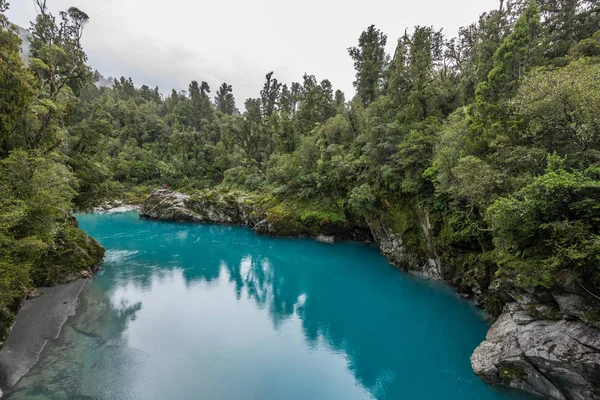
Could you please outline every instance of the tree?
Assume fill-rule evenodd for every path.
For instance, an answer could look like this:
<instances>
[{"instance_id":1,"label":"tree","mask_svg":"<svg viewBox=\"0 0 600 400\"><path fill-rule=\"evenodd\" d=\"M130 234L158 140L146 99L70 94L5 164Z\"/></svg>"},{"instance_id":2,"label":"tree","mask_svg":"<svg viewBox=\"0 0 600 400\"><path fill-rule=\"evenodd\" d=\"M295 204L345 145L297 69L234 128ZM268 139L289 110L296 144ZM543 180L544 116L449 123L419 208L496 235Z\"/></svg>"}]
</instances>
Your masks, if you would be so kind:
<instances>
[{"instance_id":1,"label":"tree","mask_svg":"<svg viewBox=\"0 0 600 400\"><path fill-rule=\"evenodd\" d=\"M270 71L266 76L266 81L260 93L262 106L263 115L267 117L271 116L275 110L277 102L280 97L281 84L274 78L272 78L274 72Z\"/></svg>"},{"instance_id":2,"label":"tree","mask_svg":"<svg viewBox=\"0 0 600 400\"><path fill-rule=\"evenodd\" d=\"M4 0L0 0L0 157L8 156L8 151L16 145L11 142L11 138L18 119L25 111L33 96L33 79L29 72L25 69L20 56L20 38L15 34L14 29L7 19L4 14L8 6Z\"/></svg>"},{"instance_id":3,"label":"tree","mask_svg":"<svg viewBox=\"0 0 600 400\"><path fill-rule=\"evenodd\" d=\"M510 104L513 111L523 118L523 122L519 127L522 141L526 140L529 147L541 147L545 154L556 152L567 159L569 166L582 168L600 162L600 121L597 114L600 109L600 64L590 59L580 59L563 68L555 69L541 67L531 72L523 82L515 98Z\"/></svg>"},{"instance_id":4,"label":"tree","mask_svg":"<svg viewBox=\"0 0 600 400\"><path fill-rule=\"evenodd\" d=\"M38 75L41 81L47 86L50 99L55 100L64 87L69 87L76 95L86 85L93 81L93 74L90 67L86 65L87 57L81 43L84 28L89 19L87 14L75 7L71 7L65 12L60 13L61 22L57 23L55 17L48 11L45 0L34 0L38 13L36 20L32 25L31 31L32 37L30 47L31 67Z\"/></svg>"},{"instance_id":5,"label":"tree","mask_svg":"<svg viewBox=\"0 0 600 400\"><path fill-rule=\"evenodd\" d=\"M189 95L191 102L191 107L189 117L189 125L198 130L202 130L210 121L212 117L213 108L208 95L210 92L210 86L204 81L199 85L197 81L193 80L189 86Z\"/></svg>"},{"instance_id":6,"label":"tree","mask_svg":"<svg viewBox=\"0 0 600 400\"><path fill-rule=\"evenodd\" d=\"M346 99L344 93L340 90L339 89L335 91L335 103L337 107L342 107L345 105L346 101Z\"/></svg>"},{"instance_id":7,"label":"tree","mask_svg":"<svg viewBox=\"0 0 600 400\"><path fill-rule=\"evenodd\" d=\"M354 62L354 67L356 71L356 79L353 84L356 89L357 93L361 98L364 104L367 105L374 101L381 92L383 83L384 71L389 61L389 57L385 52L385 46L387 43L387 36L371 25L359 36L358 47L352 47L348 49L349 54Z\"/></svg>"},{"instance_id":8,"label":"tree","mask_svg":"<svg viewBox=\"0 0 600 400\"><path fill-rule=\"evenodd\" d=\"M540 14L535 2L531 2L516 23L512 33L505 39L494 55L494 67L489 73L487 81L480 83L476 91L475 128L481 131L486 131L495 136L500 131L506 131L507 125L506 101L515 95L521 77L532 67L538 63L540 54L538 44L540 25Z\"/></svg>"},{"instance_id":9,"label":"tree","mask_svg":"<svg viewBox=\"0 0 600 400\"><path fill-rule=\"evenodd\" d=\"M387 91L404 117L405 122L422 120L434 113L430 108L430 101L435 94L435 74L441 63L443 55L443 36L441 31L436 31L431 27L423 27L417 26L412 36L406 33L398 42L393 61L388 72L389 76Z\"/></svg>"},{"instance_id":10,"label":"tree","mask_svg":"<svg viewBox=\"0 0 600 400\"><path fill-rule=\"evenodd\" d=\"M333 96L333 90L331 82L325 79L319 83L314 75L305 74L303 77L303 85L298 89L299 95L299 104L297 114L295 115L296 129L299 133L307 134L314 129L316 124L322 124L332 117L336 115L336 108Z\"/></svg>"},{"instance_id":11,"label":"tree","mask_svg":"<svg viewBox=\"0 0 600 400\"><path fill-rule=\"evenodd\" d=\"M499 262L504 272L516 277L516 282L523 286L537 286L552 287L557 281L557 272L565 269L572 270L578 279L600 285L600 223L600 171L597 166L591 167L584 171L569 171L565 169L564 160L557 156L548 156L548 167L546 173L513 195L499 199L488 209L487 216L494 233L494 241Z\"/></svg>"},{"instance_id":12,"label":"tree","mask_svg":"<svg viewBox=\"0 0 600 400\"><path fill-rule=\"evenodd\" d=\"M235 103L235 99L232 93L232 86L227 84L228 83L223 83L220 87L215 96L215 106L216 110L228 115L233 115L238 113Z\"/></svg>"}]
</instances>

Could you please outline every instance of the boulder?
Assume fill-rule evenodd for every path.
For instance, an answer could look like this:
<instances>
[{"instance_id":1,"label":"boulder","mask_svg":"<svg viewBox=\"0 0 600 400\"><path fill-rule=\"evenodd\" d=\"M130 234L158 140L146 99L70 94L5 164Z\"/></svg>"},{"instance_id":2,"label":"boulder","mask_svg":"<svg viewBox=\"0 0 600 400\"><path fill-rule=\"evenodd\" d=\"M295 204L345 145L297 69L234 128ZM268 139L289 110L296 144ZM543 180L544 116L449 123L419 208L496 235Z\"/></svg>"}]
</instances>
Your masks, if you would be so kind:
<instances>
[{"instance_id":1,"label":"boulder","mask_svg":"<svg viewBox=\"0 0 600 400\"><path fill-rule=\"evenodd\" d=\"M322 235L318 235L315 239L320 242L327 243L334 243L335 241L335 236Z\"/></svg>"},{"instance_id":2,"label":"boulder","mask_svg":"<svg viewBox=\"0 0 600 400\"><path fill-rule=\"evenodd\" d=\"M486 340L476 349L471 358L471 363L475 373L487 382L505 385L555 400L600 400L600 331L579 320L552 320L536 319L519 304L515 302L507 305L504 312L489 330Z\"/></svg>"}]
</instances>

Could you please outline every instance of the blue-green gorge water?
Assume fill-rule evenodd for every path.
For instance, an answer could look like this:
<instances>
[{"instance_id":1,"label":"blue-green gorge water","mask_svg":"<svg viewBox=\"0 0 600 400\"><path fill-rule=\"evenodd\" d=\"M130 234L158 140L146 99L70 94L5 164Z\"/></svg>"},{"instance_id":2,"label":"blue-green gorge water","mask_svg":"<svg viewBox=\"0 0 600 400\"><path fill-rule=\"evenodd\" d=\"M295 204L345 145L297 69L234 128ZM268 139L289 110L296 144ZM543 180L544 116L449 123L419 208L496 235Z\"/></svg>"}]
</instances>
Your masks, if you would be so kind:
<instances>
[{"instance_id":1,"label":"blue-green gorge water","mask_svg":"<svg viewBox=\"0 0 600 400\"><path fill-rule=\"evenodd\" d=\"M306 239L282 239L257 236L251 230L239 227L141 221L135 212L116 214L79 215L80 226L108 249L102 271L83 289L76 315L65 324L59 339L49 342L38 364L19 383L9 399L365 399L525 399L521 394L502 391L484 384L472 373L469 358L475 347L484 339L488 326L481 312L444 285L408 276L390 265L374 247L354 243L326 244Z\"/></svg>"}]
</instances>

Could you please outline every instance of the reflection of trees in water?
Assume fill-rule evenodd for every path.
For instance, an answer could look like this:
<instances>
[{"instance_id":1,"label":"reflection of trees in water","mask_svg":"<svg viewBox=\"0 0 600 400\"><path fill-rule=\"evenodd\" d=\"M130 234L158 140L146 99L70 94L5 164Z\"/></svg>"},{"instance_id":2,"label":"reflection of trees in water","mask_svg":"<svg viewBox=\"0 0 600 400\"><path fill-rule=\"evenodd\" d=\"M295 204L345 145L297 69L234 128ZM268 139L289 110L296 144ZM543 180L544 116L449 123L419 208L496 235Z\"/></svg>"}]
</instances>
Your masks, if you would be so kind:
<instances>
[{"instance_id":1,"label":"reflection of trees in water","mask_svg":"<svg viewBox=\"0 0 600 400\"><path fill-rule=\"evenodd\" d=\"M335 282L343 271L333 268L327 271L307 265L286 264L284 260L270 257L269 249L265 249L260 245L240 254L236 262L231 261L223 264L235 286L238 295L243 293L260 306L266 308L276 329L287 319L296 314L301 320L305 338L310 347L316 347L322 338L334 351L345 353L348 361L348 367L363 386L372 392L384 385L389 384L389 373L398 369L403 359L390 354L390 343L395 343L392 332L384 333L390 324L375 310L360 312L367 305L377 308L387 304L361 298L359 294L365 292L361 286L365 283L347 276L342 277L344 288Z\"/></svg>"},{"instance_id":2,"label":"reflection of trees in water","mask_svg":"<svg viewBox=\"0 0 600 400\"><path fill-rule=\"evenodd\" d=\"M359 383L377 397L398 396L409 386L427 385L443 376L444 370L451 370L457 374L469 374L468 351L451 344L452 336L460 336L460 329L447 325L449 321L465 322L465 312L458 307L443 316L434 316L427 308L431 302L431 291L410 289L415 283L401 283L407 286L399 288L393 270L385 270L386 263L381 257L365 255L369 250L357 245L325 245L311 241L273 239L256 236L252 231L233 227L152 223L152 232L146 237L142 234L127 242L104 240L106 248L125 248L140 252L123 261L107 266L112 272L98 282L106 290L112 290L125 282L145 291L150 291L153 284L172 277L175 270L182 271L187 286L191 287L200 282L217 283L227 275L237 299L245 297L267 311L275 328L279 328L286 320L295 315L300 319L306 342L313 348L323 341L332 349L345 355L349 368ZM102 333L102 338L118 336L118 330L125 331L129 322L141 305L120 304L120 309L101 309L109 306L99 299L98 310L87 313L99 319L77 322L83 331L116 330ZM425 350L428 357L437 350L441 355L425 372L422 361L416 369L410 362L422 358ZM445 340L432 340L437 332L444 332ZM464 360L464 367L454 365L459 358ZM380 267L383 272L374 274L370 270ZM402 294L404 288L411 293L409 298Z\"/></svg>"},{"instance_id":3,"label":"reflection of trees in water","mask_svg":"<svg viewBox=\"0 0 600 400\"><path fill-rule=\"evenodd\" d=\"M296 252L306 252L288 240L274 240L257 236L251 231L235 227L191 226L174 230L167 225L164 232L155 233L155 237L161 237L160 246L141 251L139 256L134 256L124 264L127 268L115 268L110 284L113 288L126 282L134 285L141 290L151 290L152 284L169 278L176 268L182 271L188 287L200 282L212 283L221 278L222 269L226 270L229 280L233 285L236 298L246 297L268 312L275 329L295 314L300 318L307 343L316 348L321 338L335 351L347 354L348 366L360 383L369 390L374 390L383 383L381 377L389 375L386 371L394 371L401 367L401 357L395 357L390 351L388 339L395 343L393 328L381 314L367 308L383 307L389 300L375 294L368 299L360 296L368 283L339 269L339 262L326 265L327 269L297 264L295 258L299 256L308 257ZM111 321L97 321L98 324L126 328L128 314L112 311L106 318L124 318L116 325ZM303 240L309 256L331 247ZM351 263L353 258L346 258L342 251L334 251L328 255ZM358 246L348 246L356 252L366 251ZM343 279L343 285L339 284L338 279ZM105 314L101 312L92 312L96 315Z\"/></svg>"},{"instance_id":4,"label":"reflection of trees in water","mask_svg":"<svg viewBox=\"0 0 600 400\"><path fill-rule=\"evenodd\" d=\"M93 286L90 286L88 290L84 293L84 297L80 303L81 308L77 318L70 324L74 329L82 334L90 335L96 337L100 345L121 340L123 333L127 330L129 322L135 319L137 312L142 309L142 303L140 302L133 304L126 303L123 298L119 304L113 304L110 298Z\"/></svg>"}]
</instances>

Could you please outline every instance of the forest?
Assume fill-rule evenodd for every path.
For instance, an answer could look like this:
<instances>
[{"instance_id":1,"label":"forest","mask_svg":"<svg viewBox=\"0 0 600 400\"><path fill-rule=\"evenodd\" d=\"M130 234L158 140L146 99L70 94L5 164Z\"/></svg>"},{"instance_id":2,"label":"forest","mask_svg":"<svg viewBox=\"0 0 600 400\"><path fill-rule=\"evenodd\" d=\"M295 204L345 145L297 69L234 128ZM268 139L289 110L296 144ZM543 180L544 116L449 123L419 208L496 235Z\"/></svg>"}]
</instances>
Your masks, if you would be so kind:
<instances>
[{"instance_id":1,"label":"forest","mask_svg":"<svg viewBox=\"0 0 600 400\"><path fill-rule=\"evenodd\" d=\"M306 73L298 82L279 82L276 71L266 73L263 89L237 109L232 86L226 83L212 89L200 76L184 91L163 92L123 77L114 80L111 88L96 86L99 75L89 64L81 40L89 16L75 7L53 16L43 0L36 0L38 14L30 27L30 53L21 57L21 42L5 13L9 3L0 0L0 299L0 321L10 321L27 289L60 282L73 272L102 261L103 249L79 230L71 212L88 210L113 198L137 202L163 183L175 190L193 194L207 189L221 192L252 193L273 204L283 216L301 212L314 220L367 221L385 217L409 242L416 229L412 220L416 209L431 214L438 246L457 276L470 271L495 277L507 276L519 286L553 288L563 271L569 271L588 292L600 294L600 0L505 0L451 38L433 26L414 26L398 39L393 55L385 53L388 37L373 25L366 28L347 52L356 72L352 98L333 88L332 81Z\"/></svg>"}]
</instances>

